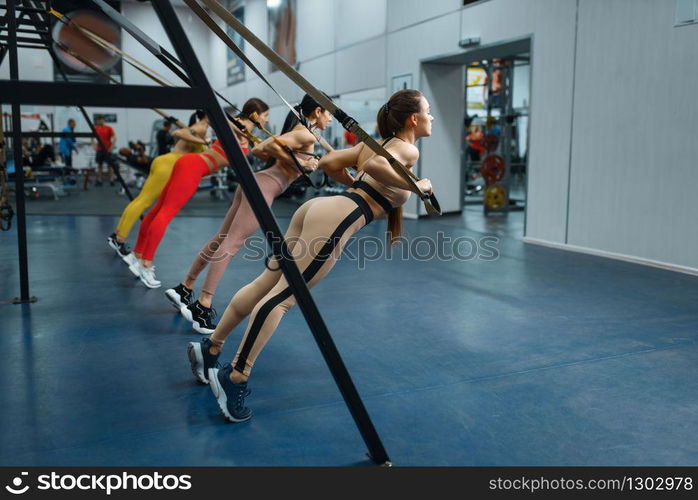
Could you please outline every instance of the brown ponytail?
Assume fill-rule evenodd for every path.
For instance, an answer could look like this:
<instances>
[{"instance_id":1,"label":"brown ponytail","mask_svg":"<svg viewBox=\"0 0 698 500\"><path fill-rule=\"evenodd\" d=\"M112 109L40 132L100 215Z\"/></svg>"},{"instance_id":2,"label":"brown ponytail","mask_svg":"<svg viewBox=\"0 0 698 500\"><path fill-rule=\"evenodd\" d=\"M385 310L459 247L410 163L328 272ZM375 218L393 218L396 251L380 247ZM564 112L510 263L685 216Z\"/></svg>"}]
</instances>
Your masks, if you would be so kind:
<instances>
[{"instance_id":1,"label":"brown ponytail","mask_svg":"<svg viewBox=\"0 0 698 500\"><path fill-rule=\"evenodd\" d=\"M377 115L377 120L378 130L382 138L386 139L393 136L405 127L405 121L413 114L420 112L421 100L422 94L416 90L408 89L398 91L391 96L387 103L380 108ZM396 244L401 235L402 229L403 208L400 206L391 210L388 215L388 236L391 247Z\"/></svg>"},{"instance_id":2,"label":"brown ponytail","mask_svg":"<svg viewBox=\"0 0 698 500\"><path fill-rule=\"evenodd\" d=\"M400 238L402 231L403 207L401 206L392 209L388 215L388 234L389 242L391 246L395 246L397 244L397 240Z\"/></svg>"}]
</instances>

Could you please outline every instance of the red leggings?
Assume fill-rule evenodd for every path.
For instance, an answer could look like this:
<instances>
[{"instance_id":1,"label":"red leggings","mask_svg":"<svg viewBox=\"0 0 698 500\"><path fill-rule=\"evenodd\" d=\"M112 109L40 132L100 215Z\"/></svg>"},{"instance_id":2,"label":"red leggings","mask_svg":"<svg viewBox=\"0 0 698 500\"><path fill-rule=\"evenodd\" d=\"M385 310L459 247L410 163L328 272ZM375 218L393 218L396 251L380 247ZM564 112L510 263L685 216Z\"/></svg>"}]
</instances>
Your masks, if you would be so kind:
<instances>
[{"instance_id":1,"label":"red leggings","mask_svg":"<svg viewBox=\"0 0 698 500\"><path fill-rule=\"evenodd\" d=\"M151 208L141 224L134 252L141 255L142 259L152 261L156 251L166 231L168 225L195 193L202 178L210 173L209 167L203 157L195 153L185 155L176 161L170 178L155 206Z\"/></svg>"}]
</instances>

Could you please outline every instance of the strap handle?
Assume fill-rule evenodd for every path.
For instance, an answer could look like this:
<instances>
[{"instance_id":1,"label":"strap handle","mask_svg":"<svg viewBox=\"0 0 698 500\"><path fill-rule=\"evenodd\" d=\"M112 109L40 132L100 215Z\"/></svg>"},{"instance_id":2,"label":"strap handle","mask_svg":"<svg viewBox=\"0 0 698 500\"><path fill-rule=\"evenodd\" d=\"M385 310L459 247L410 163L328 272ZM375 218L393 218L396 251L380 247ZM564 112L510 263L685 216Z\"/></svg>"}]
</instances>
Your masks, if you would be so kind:
<instances>
[{"instance_id":1,"label":"strap handle","mask_svg":"<svg viewBox=\"0 0 698 500\"><path fill-rule=\"evenodd\" d=\"M327 182L327 176L323 171L323 181L316 185L313 182L309 174L313 171L310 171L301 166L296 157L295 154L301 154L313 156L319 159L319 155L303 151L293 151L284 141L264 127L257 121L258 116L256 112L253 112L250 117L250 120L262 131L274 140L286 153L290 155L295 165L298 170L308 183L311 186L318 189L324 186Z\"/></svg>"}]
</instances>

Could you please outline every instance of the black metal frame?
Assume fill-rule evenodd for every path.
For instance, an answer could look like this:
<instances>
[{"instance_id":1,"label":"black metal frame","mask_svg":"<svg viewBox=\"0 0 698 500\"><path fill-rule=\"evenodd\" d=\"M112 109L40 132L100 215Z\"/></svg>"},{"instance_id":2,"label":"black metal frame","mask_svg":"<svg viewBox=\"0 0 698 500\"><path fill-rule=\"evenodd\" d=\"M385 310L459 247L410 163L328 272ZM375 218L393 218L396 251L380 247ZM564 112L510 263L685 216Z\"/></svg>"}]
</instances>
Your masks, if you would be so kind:
<instances>
[{"instance_id":1,"label":"black metal frame","mask_svg":"<svg viewBox=\"0 0 698 500\"><path fill-rule=\"evenodd\" d=\"M12 113L12 134L15 171L17 229L20 279L20 297L12 300L13 304L36 302L36 298L29 295L28 264L26 230L26 222L24 188L24 179L22 163L20 104L15 102L10 102ZM17 20L15 14L15 5L13 1L8 1L6 7L6 21L8 32L10 78L19 85L18 70L17 37L16 38ZM13 95L11 94L0 91L0 95Z\"/></svg>"},{"instance_id":2,"label":"black metal frame","mask_svg":"<svg viewBox=\"0 0 698 500\"><path fill-rule=\"evenodd\" d=\"M21 169L21 137L27 135L21 131L19 116L19 104L45 104L77 106L91 131L90 135L105 149L92 121L83 106L110 106L119 101L130 97L129 90L121 87L110 87L109 92L104 92L104 85L69 83L54 51L48 29L41 28L49 25L48 14L41 6L42 0L18 0L8 2L5 16L0 23L0 28L7 24L7 36L0 35L0 40L7 40L7 45L0 46L0 63L6 54L10 53L10 81L0 81L0 94L3 98L3 102L11 105L12 113L12 133L7 135L12 137L15 165L17 174ZM36 33L40 38L29 39L34 45L29 47L47 51L65 83L19 82L17 60L17 47L24 45L17 43L22 40L16 35L19 31ZM24 181L23 175L17 175L15 184L18 226L18 249L20 265L20 296L6 303L18 304L36 302L37 298L29 295L28 262L28 254L26 236ZM134 197L122 177L118 168L113 168L117 180L130 200ZM32 26L35 30L22 30L17 27L23 24ZM85 96L95 96L100 98L96 104ZM149 86L142 93L147 99ZM19 16L16 16L16 9L21 9ZM51 102L47 102L47 95L51 95ZM158 101L155 98L147 101Z\"/></svg>"},{"instance_id":3,"label":"black metal frame","mask_svg":"<svg viewBox=\"0 0 698 500\"><path fill-rule=\"evenodd\" d=\"M118 102L119 107L166 107L176 109L203 108L216 131L244 192L290 287L351 414L369 450L369 457L378 464L391 465L386 451L313 299L299 269L292 257L282 233L256 182L249 164L228 124L226 117L182 27L170 2L166 0L152 0L156 12L191 82L191 88L165 88L128 85L108 87L110 91L104 92L105 86L71 83L19 82L17 78L16 39L10 38L11 75L12 81L0 81L0 95L13 106L13 131L15 140L19 140L19 103L105 106ZM23 196L18 196L18 232L25 252L24 259L20 258L20 268L26 265L26 238L24 204ZM18 181L18 193L23 195L22 182ZM19 150L15 148L16 164L22 164L18 160ZM10 9L8 16L14 20L14 9ZM10 32L16 27L13 20Z\"/></svg>"}]
</instances>

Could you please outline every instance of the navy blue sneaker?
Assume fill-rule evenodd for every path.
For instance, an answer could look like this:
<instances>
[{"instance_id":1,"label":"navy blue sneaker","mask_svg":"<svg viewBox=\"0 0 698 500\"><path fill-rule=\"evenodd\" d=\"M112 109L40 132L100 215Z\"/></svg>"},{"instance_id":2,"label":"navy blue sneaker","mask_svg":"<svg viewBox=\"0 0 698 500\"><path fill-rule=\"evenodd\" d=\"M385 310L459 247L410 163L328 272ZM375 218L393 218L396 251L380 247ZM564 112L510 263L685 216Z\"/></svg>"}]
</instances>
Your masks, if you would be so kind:
<instances>
[{"instance_id":1,"label":"navy blue sneaker","mask_svg":"<svg viewBox=\"0 0 698 500\"><path fill-rule=\"evenodd\" d=\"M220 353L216 355L210 353L209 349L213 344L208 337L200 342L189 342L187 348L188 357L193 374L198 381L204 384L210 384L207 376L209 368L216 368L218 365L217 361L219 357Z\"/></svg>"},{"instance_id":2,"label":"navy blue sneaker","mask_svg":"<svg viewBox=\"0 0 698 500\"><path fill-rule=\"evenodd\" d=\"M252 414L251 410L244 406L244 399L251 393L247 388L247 382L237 384L230 381L230 375L233 369L229 363L224 368L209 368L208 377L211 389L225 418L229 421L234 423L247 421L251 418Z\"/></svg>"}]
</instances>

